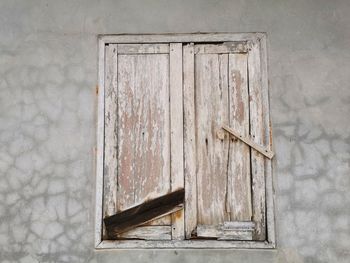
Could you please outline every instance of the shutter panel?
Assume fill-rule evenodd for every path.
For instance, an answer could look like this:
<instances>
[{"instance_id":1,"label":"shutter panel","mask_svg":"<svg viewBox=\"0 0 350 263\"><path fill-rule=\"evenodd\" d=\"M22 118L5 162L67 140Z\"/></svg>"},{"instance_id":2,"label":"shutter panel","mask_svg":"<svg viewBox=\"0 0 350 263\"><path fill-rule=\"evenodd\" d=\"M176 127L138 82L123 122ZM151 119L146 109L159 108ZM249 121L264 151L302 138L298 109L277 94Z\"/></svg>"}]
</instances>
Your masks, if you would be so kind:
<instances>
[{"instance_id":1,"label":"shutter panel","mask_svg":"<svg viewBox=\"0 0 350 263\"><path fill-rule=\"evenodd\" d=\"M106 102L105 119L105 175L104 188L107 194L104 201L104 216L109 216L170 192L183 187L182 157L182 111L178 114L169 102L170 98L177 103L182 100L182 49L181 44L174 45L164 44L120 44L106 46ZM127 232L120 234L120 238L131 238L161 240L171 239L173 233L174 237L182 238L178 231L183 232L183 212L179 211L176 216L167 216L152 221L145 226L141 226Z\"/></svg>"},{"instance_id":2,"label":"shutter panel","mask_svg":"<svg viewBox=\"0 0 350 263\"><path fill-rule=\"evenodd\" d=\"M259 166L259 162L264 163L264 157L242 141L236 140L222 129L222 125L227 125L244 137L255 136L253 142L261 144L259 129L253 122L263 115L263 111L257 111L258 105L254 105L252 113L250 109L257 93L259 77L250 72L250 66L259 67L245 48L226 44L218 45L192 45L184 46L184 109L185 145L186 211L186 238L196 237L209 238L216 238L220 240L247 240L260 239L265 223L265 186L261 184L264 179L264 167ZM252 191L256 191L256 184L259 184L258 192L252 196ZM255 85L252 92L249 85ZM253 185L250 179L253 175ZM255 80L256 84L251 83Z\"/></svg>"}]
</instances>

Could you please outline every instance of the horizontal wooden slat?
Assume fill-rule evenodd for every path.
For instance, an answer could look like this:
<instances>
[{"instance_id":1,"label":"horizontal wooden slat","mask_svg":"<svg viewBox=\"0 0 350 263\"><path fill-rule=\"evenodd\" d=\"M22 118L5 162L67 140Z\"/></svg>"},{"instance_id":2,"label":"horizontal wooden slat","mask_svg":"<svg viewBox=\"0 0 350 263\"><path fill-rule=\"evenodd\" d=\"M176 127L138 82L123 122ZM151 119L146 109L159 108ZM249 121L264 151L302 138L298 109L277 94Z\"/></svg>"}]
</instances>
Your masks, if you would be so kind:
<instances>
[{"instance_id":1,"label":"horizontal wooden slat","mask_svg":"<svg viewBox=\"0 0 350 263\"><path fill-rule=\"evenodd\" d=\"M195 45L195 54L218 54L239 53L245 53L249 50L248 49L246 42L227 42L223 44L205 44Z\"/></svg>"},{"instance_id":2,"label":"horizontal wooden slat","mask_svg":"<svg viewBox=\"0 0 350 263\"><path fill-rule=\"evenodd\" d=\"M132 229L126 232L119 235L118 234L118 238L127 239L133 239L154 240L171 240L171 226L144 226L142 227L138 227L134 229Z\"/></svg>"},{"instance_id":3,"label":"horizontal wooden slat","mask_svg":"<svg viewBox=\"0 0 350 263\"><path fill-rule=\"evenodd\" d=\"M252 236L254 228L246 229L237 228L237 229L232 228L228 229L226 228L222 225L198 225L196 229L197 235L197 237L208 238L216 238L219 240L252 240Z\"/></svg>"},{"instance_id":4,"label":"horizontal wooden slat","mask_svg":"<svg viewBox=\"0 0 350 263\"><path fill-rule=\"evenodd\" d=\"M226 229L230 229L249 230L253 230L255 226L255 223L252 221L228 221L223 223L223 228Z\"/></svg>"},{"instance_id":5,"label":"horizontal wooden slat","mask_svg":"<svg viewBox=\"0 0 350 263\"><path fill-rule=\"evenodd\" d=\"M224 131L225 130L235 137L236 138L242 141L250 146L260 153L267 157L267 158L272 159L275 153L259 145L253 141L249 138L241 136L241 135L231 128L225 125L223 127Z\"/></svg>"},{"instance_id":6,"label":"horizontal wooden slat","mask_svg":"<svg viewBox=\"0 0 350 263\"><path fill-rule=\"evenodd\" d=\"M142 248L155 249L171 249L175 248L182 249L220 249L243 248L251 248L262 249L275 248L275 243L264 242L260 241L251 241L229 240L222 241L220 240L215 240L193 239L191 240L166 240L158 241L132 240L109 240L103 241L97 245L96 249L138 249Z\"/></svg>"},{"instance_id":7,"label":"horizontal wooden slat","mask_svg":"<svg viewBox=\"0 0 350 263\"><path fill-rule=\"evenodd\" d=\"M160 54L169 53L169 44L119 44L118 47L118 54Z\"/></svg>"},{"instance_id":8,"label":"horizontal wooden slat","mask_svg":"<svg viewBox=\"0 0 350 263\"><path fill-rule=\"evenodd\" d=\"M218 236L218 240L251 240L253 239L253 235L252 231L235 230L231 230L229 231L223 231L222 235L219 238Z\"/></svg>"},{"instance_id":9,"label":"horizontal wooden slat","mask_svg":"<svg viewBox=\"0 0 350 263\"><path fill-rule=\"evenodd\" d=\"M215 42L238 41L255 41L265 35L264 33L196 33L194 34L152 34L134 35L130 34L112 35L101 35L100 40L106 43L165 43L169 42L173 43L188 42Z\"/></svg>"}]
</instances>

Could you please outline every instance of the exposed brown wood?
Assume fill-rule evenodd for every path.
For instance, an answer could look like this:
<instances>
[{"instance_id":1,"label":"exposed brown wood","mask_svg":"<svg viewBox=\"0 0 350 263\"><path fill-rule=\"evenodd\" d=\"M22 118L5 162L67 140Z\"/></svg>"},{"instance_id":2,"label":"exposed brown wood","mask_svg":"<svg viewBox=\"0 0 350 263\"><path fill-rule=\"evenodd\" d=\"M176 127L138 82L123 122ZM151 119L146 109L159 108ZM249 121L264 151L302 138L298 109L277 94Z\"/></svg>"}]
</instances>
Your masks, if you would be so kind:
<instances>
[{"instance_id":1,"label":"exposed brown wood","mask_svg":"<svg viewBox=\"0 0 350 263\"><path fill-rule=\"evenodd\" d=\"M183 204L184 200L184 188L176 191L154 199L146 202L140 205L133 207L109 217L105 217L104 221L109 238L117 238L119 234L127 231L140 225L144 224L149 221L164 215L177 211L182 208L181 204Z\"/></svg>"}]
</instances>

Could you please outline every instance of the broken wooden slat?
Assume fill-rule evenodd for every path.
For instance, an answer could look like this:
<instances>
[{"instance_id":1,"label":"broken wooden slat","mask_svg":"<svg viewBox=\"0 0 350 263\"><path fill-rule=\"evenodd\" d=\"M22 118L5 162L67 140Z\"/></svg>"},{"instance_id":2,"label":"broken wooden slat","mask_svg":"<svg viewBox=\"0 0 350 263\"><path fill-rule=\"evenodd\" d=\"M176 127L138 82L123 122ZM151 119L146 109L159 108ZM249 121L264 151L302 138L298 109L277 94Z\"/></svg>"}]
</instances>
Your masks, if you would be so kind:
<instances>
[{"instance_id":1,"label":"broken wooden slat","mask_svg":"<svg viewBox=\"0 0 350 263\"><path fill-rule=\"evenodd\" d=\"M249 138L248 137L244 137L237 132L233 129L227 126L228 125L223 125L223 127L222 128L228 132L236 138L242 141L253 148L257 151L265 156L270 159L272 159L275 153L261 146L253 141Z\"/></svg>"},{"instance_id":2,"label":"broken wooden slat","mask_svg":"<svg viewBox=\"0 0 350 263\"><path fill-rule=\"evenodd\" d=\"M254 222L245 221L239 222L241 221L235 221L231 222L225 222L224 224L212 225L198 225L196 229L197 237L206 238L216 238L219 240L252 240L253 236L254 226L255 226Z\"/></svg>"},{"instance_id":3,"label":"broken wooden slat","mask_svg":"<svg viewBox=\"0 0 350 263\"><path fill-rule=\"evenodd\" d=\"M185 196L185 231L186 239L189 239L197 224L197 189L196 166L196 149L195 126L195 93L194 70L194 44L188 44L183 47L183 66L184 70L183 75L183 87L184 121L184 159L185 187L186 191Z\"/></svg>"},{"instance_id":4,"label":"broken wooden slat","mask_svg":"<svg viewBox=\"0 0 350 263\"><path fill-rule=\"evenodd\" d=\"M171 158L171 190L174 191L180 188L184 188L183 154L183 103L182 62L182 43L171 43L170 46L170 98L170 116ZM180 210L176 213L172 214L172 240L180 240L184 239L184 210Z\"/></svg>"},{"instance_id":5,"label":"broken wooden slat","mask_svg":"<svg viewBox=\"0 0 350 263\"><path fill-rule=\"evenodd\" d=\"M251 220L252 212L251 195L250 152L250 146L239 140L230 140L229 153L228 172L227 198L226 203L227 211L230 212L230 220L234 221ZM233 129L243 136L249 136L249 109L248 86L247 79L248 75L247 70L247 54L230 54L228 71L229 77L229 124ZM224 133L226 131L219 129Z\"/></svg>"},{"instance_id":6,"label":"broken wooden slat","mask_svg":"<svg viewBox=\"0 0 350 263\"><path fill-rule=\"evenodd\" d=\"M223 44L204 44L196 45L195 48L195 54L218 54L239 53L245 53L248 51L247 47L246 42L227 42Z\"/></svg>"},{"instance_id":7,"label":"broken wooden slat","mask_svg":"<svg viewBox=\"0 0 350 263\"><path fill-rule=\"evenodd\" d=\"M169 44L119 44L118 47L118 54L165 54L169 53Z\"/></svg>"},{"instance_id":8,"label":"broken wooden slat","mask_svg":"<svg viewBox=\"0 0 350 263\"><path fill-rule=\"evenodd\" d=\"M154 199L146 202L142 204L118 213L112 216L105 218L104 221L107 231L109 238L117 238L119 234L127 231L135 227L146 223L157 218L170 214L179 210L183 208L184 196L184 188L176 191Z\"/></svg>"},{"instance_id":9,"label":"broken wooden slat","mask_svg":"<svg viewBox=\"0 0 350 263\"><path fill-rule=\"evenodd\" d=\"M153 240L171 240L171 226L160 226L156 225L158 226L146 226L138 227L134 229L132 229L119 235L118 234L118 239L132 239Z\"/></svg>"}]
</instances>

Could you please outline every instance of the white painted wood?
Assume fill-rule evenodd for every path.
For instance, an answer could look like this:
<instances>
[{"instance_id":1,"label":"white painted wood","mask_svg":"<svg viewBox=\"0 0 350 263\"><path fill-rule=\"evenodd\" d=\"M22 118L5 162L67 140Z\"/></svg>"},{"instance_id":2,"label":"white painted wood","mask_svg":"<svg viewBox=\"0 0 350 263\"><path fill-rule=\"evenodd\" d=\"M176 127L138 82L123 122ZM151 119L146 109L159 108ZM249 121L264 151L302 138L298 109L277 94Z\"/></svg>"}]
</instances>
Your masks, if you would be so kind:
<instances>
[{"instance_id":1,"label":"white painted wood","mask_svg":"<svg viewBox=\"0 0 350 263\"><path fill-rule=\"evenodd\" d=\"M254 43L248 55L249 81L250 111L250 135L253 141L257 144L265 147L266 143L264 140L264 136L266 127L264 127L264 110L262 92L261 73L260 54L259 45ZM254 239L259 240L266 240L266 215L265 192L265 160L264 156L253 148L251 148L251 161L252 183L253 218L252 219L256 224L256 230L254 234Z\"/></svg>"},{"instance_id":2,"label":"white painted wood","mask_svg":"<svg viewBox=\"0 0 350 263\"><path fill-rule=\"evenodd\" d=\"M264 123L265 127L266 127L264 136L265 136L266 143L271 151L273 150L272 133L272 128L270 116L269 97L268 79L267 42L266 36L265 34L260 37L260 42L261 72L262 87L263 99L264 110L265 114ZM265 169L266 191L266 206L267 228L267 240L275 246L275 233L274 200L274 193L272 167L272 161L265 159Z\"/></svg>"},{"instance_id":3,"label":"white painted wood","mask_svg":"<svg viewBox=\"0 0 350 263\"><path fill-rule=\"evenodd\" d=\"M253 148L257 151L265 156L270 159L272 159L274 155L274 152L271 151L266 148L259 145L252 140L248 137L242 136L243 135L232 128L226 125L223 125L222 128L228 132L236 138L240 140L246 144Z\"/></svg>"},{"instance_id":4,"label":"white painted wood","mask_svg":"<svg viewBox=\"0 0 350 263\"><path fill-rule=\"evenodd\" d=\"M208 54L197 54L195 57L195 89L196 125L197 177L197 216L198 224L211 225L215 225L229 220L229 215L226 211L227 168L229 142L226 140L220 140L217 138L216 131L221 128L221 124L228 121L228 55Z\"/></svg>"},{"instance_id":5,"label":"white painted wood","mask_svg":"<svg viewBox=\"0 0 350 263\"><path fill-rule=\"evenodd\" d=\"M138 227L120 235L120 238L129 239L134 239L155 240L171 240L171 226L144 226L142 227Z\"/></svg>"},{"instance_id":6,"label":"white painted wood","mask_svg":"<svg viewBox=\"0 0 350 263\"><path fill-rule=\"evenodd\" d=\"M116 116L118 100L117 99L117 60L118 54L117 49L117 45L110 45L106 47L105 70L105 122L104 157L104 180L103 217L107 217L116 213L117 189L117 170L118 166L117 159L117 135L118 131L117 122L117 116Z\"/></svg>"},{"instance_id":7,"label":"white painted wood","mask_svg":"<svg viewBox=\"0 0 350 263\"><path fill-rule=\"evenodd\" d=\"M197 235L198 237L207 238L216 238L219 240L252 240L252 235L254 228L254 224L247 225L247 222L243 222L243 224L239 224L242 222L236 221L234 222L230 222L225 224L213 225L198 225L196 229Z\"/></svg>"},{"instance_id":8,"label":"white painted wood","mask_svg":"<svg viewBox=\"0 0 350 263\"><path fill-rule=\"evenodd\" d=\"M234 241L201 240L179 241L171 241L167 240L161 241L128 240L118 241L101 241L102 219L102 191L103 187L102 183L103 171L103 142L100 138L104 128L104 62L104 50L105 44L120 43L143 43L147 44L151 43L186 42L214 42L237 41L246 41L254 44L248 48L254 49L254 45L261 39L260 44L257 49L262 52L266 52L266 38L265 34L258 33L240 34L223 34L184 34L162 35L139 35L99 36L99 83L98 106L97 144L96 155L96 208L95 231L95 246L100 249L113 248L164 248L267 248L271 248L275 247L274 221L273 210L273 195L272 172L272 167L268 165L271 161L265 158L266 188L266 196L267 238L268 242ZM187 201L189 197L187 193L188 176L188 171L196 168L187 163L187 150L186 141L195 141L195 138L188 134L185 127L184 135L185 163L186 211L188 206ZM267 86L267 79L266 60L266 54L260 53L261 74L262 88L264 92L262 101L268 101ZM188 105L191 101L191 91L186 89L186 74L184 71L184 123L186 128L186 92L189 94ZM187 231L188 227L186 214L186 236L192 231ZM185 47L184 48L184 70L186 67ZM187 83L191 83L190 77L187 77ZM191 156L196 160L196 152ZM195 122L191 124L187 123L190 126L195 126ZM194 107L187 107L189 109L194 111ZM192 98L196 97L193 90ZM266 125L266 119L263 120L265 127ZM192 118L188 118L195 120L194 113ZM266 140L266 129L264 135ZM271 134L270 136L270 145L271 143ZM192 177L190 180L195 181ZM250 53L250 61L252 60Z\"/></svg>"},{"instance_id":9,"label":"white painted wood","mask_svg":"<svg viewBox=\"0 0 350 263\"><path fill-rule=\"evenodd\" d=\"M252 240L252 231L233 230L232 230L228 231L223 231L222 235L218 237L218 240Z\"/></svg>"},{"instance_id":10,"label":"white painted wood","mask_svg":"<svg viewBox=\"0 0 350 263\"><path fill-rule=\"evenodd\" d=\"M169 44L119 44L118 47L118 54L161 54L163 53L168 54L169 52Z\"/></svg>"},{"instance_id":11,"label":"white painted wood","mask_svg":"<svg viewBox=\"0 0 350 263\"><path fill-rule=\"evenodd\" d=\"M233 229L246 230L250 230L254 229L255 225L256 224L252 221L227 221L229 222L224 222L222 227L225 229Z\"/></svg>"},{"instance_id":12,"label":"white painted wood","mask_svg":"<svg viewBox=\"0 0 350 263\"><path fill-rule=\"evenodd\" d=\"M223 241L213 240L192 240L176 241L178 240L170 241L151 241L134 240L130 241L102 241L97 247L97 249L138 249L142 248L147 249L231 249L235 248L264 249L270 249L275 246L267 242L257 241L237 241L227 240Z\"/></svg>"},{"instance_id":13,"label":"white painted wood","mask_svg":"<svg viewBox=\"0 0 350 263\"><path fill-rule=\"evenodd\" d=\"M195 54L218 54L239 53L245 53L249 50L248 49L246 42L225 42L227 43L219 44L204 44L196 45L195 48Z\"/></svg>"},{"instance_id":14,"label":"white painted wood","mask_svg":"<svg viewBox=\"0 0 350 263\"><path fill-rule=\"evenodd\" d=\"M99 56L98 63L99 69L98 76L97 97L97 125L96 134L97 138L96 153L96 182L95 205L96 206L95 213L95 238L94 242L96 247L100 244L102 240L103 212L103 170L104 148L104 79L105 75L104 71L105 65L105 44L103 40L99 40L98 44L99 46Z\"/></svg>"},{"instance_id":15,"label":"white painted wood","mask_svg":"<svg viewBox=\"0 0 350 263\"><path fill-rule=\"evenodd\" d=\"M184 163L185 185L185 235L187 240L191 237L191 233L195 230L197 223L197 190L196 167L196 148L195 125L195 94L194 71L194 44L188 44L183 47L183 81L184 127Z\"/></svg>"},{"instance_id":16,"label":"white painted wood","mask_svg":"<svg viewBox=\"0 0 350 263\"><path fill-rule=\"evenodd\" d=\"M252 212L251 196L250 163L250 151L249 147L240 141L229 138L230 140L228 167L227 201L226 202L227 211L230 212L230 220L251 220ZM229 124L241 134L239 135L248 136L249 134L249 104L247 78L247 58L246 54L229 54L229 61L228 71L229 77Z\"/></svg>"},{"instance_id":17,"label":"white painted wood","mask_svg":"<svg viewBox=\"0 0 350 263\"><path fill-rule=\"evenodd\" d=\"M175 43L208 42L219 42L242 41L254 41L263 35L263 33L190 33L186 34L148 34L134 35L130 34L112 35L104 35L98 36L102 41L106 43Z\"/></svg>"},{"instance_id":18,"label":"white painted wood","mask_svg":"<svg viewBox=\"0 0 350 263\"><path fill-rule=\"evenodd\" d=\"M183 152L183 90L182 71L182 43L171 43L170 46L170 125L171 135L170 133L171 143L171 191L175 191L181 188L184 188L184 175ZM180 240L184 239L184 211L181 210L172 215L172 239Z\"/></svg>"},{"instance_id":19,"label":"white painted wood","mask_svg":"<svg viewBox=\"0 0 350 263\"><path fill-rule=\"evenodd\" d=\"M164 195L170 191L170 133L169 80L169 54L138 54L134 55L118 55L118 122L119 126L118 135L118 188L117 211L122 211L151 199ZM167 216L148 222L152 225L171 225L171 217Z\"/></svg>"}]
</instances>

